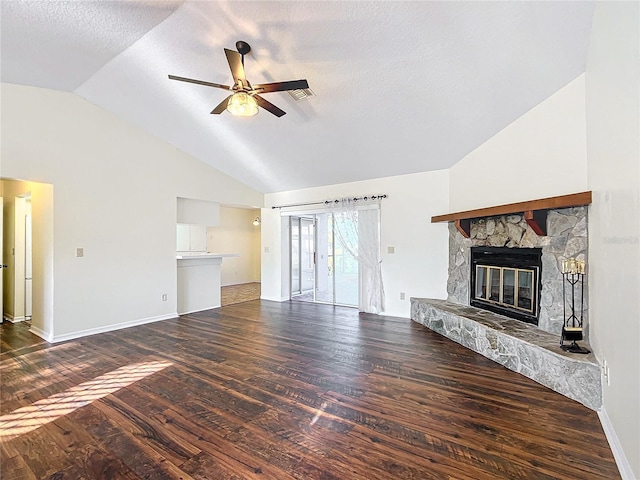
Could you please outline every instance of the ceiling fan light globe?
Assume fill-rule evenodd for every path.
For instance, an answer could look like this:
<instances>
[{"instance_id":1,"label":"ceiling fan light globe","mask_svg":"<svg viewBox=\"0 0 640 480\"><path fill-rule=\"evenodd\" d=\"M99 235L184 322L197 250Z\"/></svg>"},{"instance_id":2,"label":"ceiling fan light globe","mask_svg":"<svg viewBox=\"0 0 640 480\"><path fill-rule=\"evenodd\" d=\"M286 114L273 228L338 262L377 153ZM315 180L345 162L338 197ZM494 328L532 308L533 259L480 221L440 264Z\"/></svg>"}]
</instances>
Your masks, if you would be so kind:
<instances>
[{"instance_id":1,"label":"ceiling fan light globe","mask_svg":"<svg viewBox=\"0 0 640 480\"><path fill-rule=\"evenodd\" d=\"M232 114L236 116L255 116L258 112L258 105L255 99L250 95L244 92L237 92L230 98L226 109Z\"/></svg>"}]
</instances>

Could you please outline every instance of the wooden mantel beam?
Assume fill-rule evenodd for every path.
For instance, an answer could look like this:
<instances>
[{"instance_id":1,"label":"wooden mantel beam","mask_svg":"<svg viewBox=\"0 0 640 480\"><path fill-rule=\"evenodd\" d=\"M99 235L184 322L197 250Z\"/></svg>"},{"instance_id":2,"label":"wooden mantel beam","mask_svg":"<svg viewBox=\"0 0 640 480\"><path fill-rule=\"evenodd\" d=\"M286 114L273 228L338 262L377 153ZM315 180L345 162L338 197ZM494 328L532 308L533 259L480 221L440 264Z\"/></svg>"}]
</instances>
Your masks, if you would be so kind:
<instances>
[{"instance_id":1,"label":"wooden mantel beam","mask_svg":"<svg viewBox=\"0 0 640 480\"><path fill-rule=\"evenodd\" d=\"M430 219L432 223L453 221L459 232L468 239L470 235L470 225L471 219L520 213L524 214L525 220L538 235L546 235L546 218L549 210L588 205L592 203L592 191L578 193L516 203L507 204L435 216Z\"/></svg>"}]
</instances>

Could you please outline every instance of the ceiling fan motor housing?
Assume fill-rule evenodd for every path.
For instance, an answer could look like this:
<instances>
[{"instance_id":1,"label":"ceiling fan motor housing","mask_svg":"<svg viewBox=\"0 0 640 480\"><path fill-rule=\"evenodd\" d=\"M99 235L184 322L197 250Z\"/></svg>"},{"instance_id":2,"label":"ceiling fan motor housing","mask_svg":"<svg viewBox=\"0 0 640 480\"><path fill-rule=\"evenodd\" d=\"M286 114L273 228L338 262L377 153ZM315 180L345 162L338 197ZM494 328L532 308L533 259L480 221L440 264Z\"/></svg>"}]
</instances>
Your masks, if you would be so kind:
<instances>
[{"instance_id":1,"label":"ceiling fan motor housing","mask_svg":"<svg viewBox=\"0 0 640 480\"><path fill-rule=\"evenodd\" d=\"M248 54L251 50L251 49L250 45L246 42L240 40L236 42L236 48L239 53L244 56L244 55Z\"/></svg>"}]
</instances>

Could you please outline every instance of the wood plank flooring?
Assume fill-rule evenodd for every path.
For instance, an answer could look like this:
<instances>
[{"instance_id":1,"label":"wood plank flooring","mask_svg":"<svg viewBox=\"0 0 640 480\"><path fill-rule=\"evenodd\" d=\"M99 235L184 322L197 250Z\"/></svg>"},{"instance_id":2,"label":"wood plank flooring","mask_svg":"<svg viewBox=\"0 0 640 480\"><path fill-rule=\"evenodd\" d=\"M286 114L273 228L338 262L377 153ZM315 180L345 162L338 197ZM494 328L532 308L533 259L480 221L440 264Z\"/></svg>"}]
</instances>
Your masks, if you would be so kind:
<instances>
[{"instance_id":1,"label":"wood plank flooring","mask_svg":"<svg viewBox=\"0 0 640 480\"><path fill-rule=\"evenodd\" d=\"M34 342L13 326L2 325L1 400L0 408L1 474L2 479L320 479L324 480L367 479L612 479L620 477L595 412L454 343L409 320L358 313L355 309L297 302L280 303L256 300L169 320L53 345Z\"/></svg>"}]
</instances>

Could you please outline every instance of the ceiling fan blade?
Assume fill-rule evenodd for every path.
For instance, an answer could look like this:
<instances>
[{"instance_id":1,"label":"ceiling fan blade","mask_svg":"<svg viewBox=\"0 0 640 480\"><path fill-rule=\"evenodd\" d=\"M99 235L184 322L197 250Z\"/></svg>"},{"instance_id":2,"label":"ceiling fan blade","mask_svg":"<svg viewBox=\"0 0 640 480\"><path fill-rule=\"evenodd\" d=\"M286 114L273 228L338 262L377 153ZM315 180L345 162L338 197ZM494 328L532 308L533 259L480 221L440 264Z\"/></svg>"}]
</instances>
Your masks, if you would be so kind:
<instances>
[{"instance_id":1,"label":"ceiling fan blade","mask_svg":"<svg viewBox=\"0 0 640 480\"><path fill-rule=\"evenodd\" d=\"M232 96L233 95L230 95L227 97L210 112L212 114L220 114L226 110L229 100Z\"/></svg>"},{"instance_id":2,"label":"ceiling fan blade","mask_svg":"<svg viewBox=\"0 0 640 480\"><path fill-rule=\"evenodd\" d=\"M306 79L291 81L281 82L277 82L264 84L254 85L253 89L259 93L265 93L283 91L293 90L300 89L305 89L310 88Z\"/></svg>"},{"instance_id":3,"label":"ceiling fan blade","mask_svg":"<svg viewBox=\"0 0 640 480\"><path fill-rule=\"evenodd\" d=\"M281 117L287 113L274 105L258 95L253 95L254 100L255 99L259 106L263 108L278 117Z\"/></svg>"},{"instance_id":4,"label":"ceiling fan blade","mask_svg":"<svg viewBox=\"0 0 640 480\"><path fill-rule=\"evenodd\" d=\"M241 80L243 85L246 84L246 79L241 54L235 51L224 48L225 52L232 75L234 79L234 84Z\"/></svg>"},{"instance_id":5,"label":"ceiling fan blade","mask_svg":"<svg viewBox=\"0 0 640 480\"><path fill-rule=\"evenodd\" d=\"M193 79L182 77L172 75L168 75L168 79L174 80L197 84L207 86L225 89L230 91L231 87L215 83L209 82Z\"/></svg>"}]
</instances>

